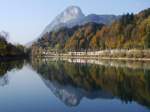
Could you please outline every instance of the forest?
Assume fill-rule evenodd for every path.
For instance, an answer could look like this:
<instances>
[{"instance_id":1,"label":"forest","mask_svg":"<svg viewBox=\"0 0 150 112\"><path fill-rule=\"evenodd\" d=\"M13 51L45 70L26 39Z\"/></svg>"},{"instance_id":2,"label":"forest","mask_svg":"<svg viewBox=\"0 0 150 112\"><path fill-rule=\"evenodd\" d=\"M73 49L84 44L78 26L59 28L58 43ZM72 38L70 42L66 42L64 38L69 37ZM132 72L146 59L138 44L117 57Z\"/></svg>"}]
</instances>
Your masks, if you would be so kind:
<instances>
[{"instance_id":1,"label":"forest","mask_svg":"<svg viewBox=\"0 0 150 112\"><path fill-rule=\"evenodd\" d=\"M14 45L11 43L7 41L7 36L9 35L5 32L1 32L3 33L0 33L0 59L1 59L5 60L4 59L17 58L26 57L27 55L28 50L22 45L18 44Z\"/></svg>"},{"instance_id":2,"label":"forest","mask_svg":"<svg viewBox=\"0 0 150 112\"><path fill-rule=\"evenodd\" d=\"M116 49L149 49L150 47L150 8L142 11L137 14L129 13L122 15L119 19L114 21L111 25L100 24L94 23L88 23L80 26L76 26L72 28L60 28L60 29L56 31L47 32L44 36L40 38L35 42L33 44L32 49L37 48L39 48L49 50L71 51L76 51L95 50Z\"/></svg>"}]
</instances>

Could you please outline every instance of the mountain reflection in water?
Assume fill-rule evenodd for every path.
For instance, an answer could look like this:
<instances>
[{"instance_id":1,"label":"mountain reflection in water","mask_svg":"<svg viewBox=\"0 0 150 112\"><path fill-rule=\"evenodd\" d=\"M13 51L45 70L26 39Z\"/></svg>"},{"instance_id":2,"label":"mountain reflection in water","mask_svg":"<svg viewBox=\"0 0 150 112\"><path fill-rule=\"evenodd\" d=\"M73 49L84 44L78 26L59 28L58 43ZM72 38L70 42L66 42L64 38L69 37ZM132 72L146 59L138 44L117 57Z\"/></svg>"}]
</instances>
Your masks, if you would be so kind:
<instances>
[{"instance_id":1,"label":"mountain reflection in water","mask_svg":"<svg viewBox=\"0 0 150 112\"><path fill-rule=\"evenodd\" d=\"M122 111L126 112L130 111L139 112L148 112L150 109L150 62L130 61L131 62L123 61L102 60L70 59L39 59L37 60L32 60L30 63L24 60L16 61L0 62L0 99L1 97L0 106L0 111L9 112L13 111L17 112L24 111L22 112L31 111L44 112L49 110L61 112L75 112L79 110L84 111L91 111L98 112L103 110L115 112L118 111ZM16 105L23 104L20 106ZM57 109L62 108L59 110Z\"/></svg>"},{"instance_id":2,"label":"mountain reflection in water","mask_svg":"<svg viewBox=\"0 0 150 112\"><path fill-rule=\"evenodd\" d=\"M136 102L139 104L147 107L150 108L150 63L148 62L132 62L122 61L116 62L118 61L100 60L102 61L94 60L69 59L61 60L44 59L42 60L32 60L32 66L35 71L37 71L41 78L44 82L46 85L53 93L57 97L68 106L75 106L79 105L81 100L85 97L89 99L119 99L123 102L125 103Z\"/></svg>"}]
</instances>

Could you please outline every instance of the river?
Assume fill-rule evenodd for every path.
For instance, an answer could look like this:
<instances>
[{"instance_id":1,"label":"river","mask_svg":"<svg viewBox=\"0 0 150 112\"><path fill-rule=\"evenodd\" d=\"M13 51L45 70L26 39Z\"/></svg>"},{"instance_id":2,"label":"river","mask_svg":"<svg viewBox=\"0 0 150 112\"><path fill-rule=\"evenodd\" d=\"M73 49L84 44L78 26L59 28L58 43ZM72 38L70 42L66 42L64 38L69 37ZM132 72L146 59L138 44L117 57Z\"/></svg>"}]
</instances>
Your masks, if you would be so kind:
<instances>
[{"instance_id":1,"label":"river","mask_svg":"<svg viewBox=\"0 0 150 112\"><path fill-rule=\"evenodd\" d=\"M30 62L24 61L26 60L16 61L0 62L0 111L3 112L150 112L150 62L120 61L103 60L77 59L45 59L37 60L35 59Z\"/></svg>"}]
</instances>

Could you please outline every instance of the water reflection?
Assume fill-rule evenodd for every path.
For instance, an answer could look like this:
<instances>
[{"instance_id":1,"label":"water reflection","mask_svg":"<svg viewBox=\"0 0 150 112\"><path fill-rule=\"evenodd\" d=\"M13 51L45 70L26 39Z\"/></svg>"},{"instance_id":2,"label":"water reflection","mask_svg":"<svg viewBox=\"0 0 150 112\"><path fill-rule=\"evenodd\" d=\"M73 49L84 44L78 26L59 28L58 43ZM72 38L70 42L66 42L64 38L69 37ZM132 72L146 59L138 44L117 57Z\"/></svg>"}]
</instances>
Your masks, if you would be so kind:
<instances>
[{"instance_id":1,"label":"water reflection","mask_svg":"<svg viewBox=\"0 0 150 112\"><path fill-rule=\"evenodd\" d=\"M46 85L55 95L57 97L68 106L75 106L79 105L81 100L85 97L89 99L119 99L124 103L129 103L133 102L133 101L138 103L149 108L150 108L150 63L146 62L123 62L109 61L103 60L105 61L89 60L82 60L76 59L70 60L49 60L43 59L45 60L33 60L32 62L32 66L40 75L40 76Z\"/></svg>"},{"instance_id":2,"label":"water reflection","mask_svg":"<svg viewBox=\"0 0 150 112\"><path fill-rule=\"evenodd\" d=\"M7 73L8 72L14 69L15 70L23 69L21 68L24 66L25 62L24 60L14 60L12 61L6 61L0 62L0 86L4 86L8 84L9 80Z\"/></svg>"}]
</instances>

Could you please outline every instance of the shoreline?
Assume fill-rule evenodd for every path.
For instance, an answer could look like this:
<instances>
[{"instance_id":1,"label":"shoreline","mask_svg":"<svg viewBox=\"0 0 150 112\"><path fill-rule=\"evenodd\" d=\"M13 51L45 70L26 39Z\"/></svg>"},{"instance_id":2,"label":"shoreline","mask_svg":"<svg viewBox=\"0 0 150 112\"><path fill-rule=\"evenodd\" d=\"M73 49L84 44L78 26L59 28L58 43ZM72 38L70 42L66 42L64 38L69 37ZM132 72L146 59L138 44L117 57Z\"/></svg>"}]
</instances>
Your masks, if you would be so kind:
<instances>
[{"instance_id":1,"label":"shoreline","mask_svg":"<svg viewBox=\"0 0 150 112\"><path fill-rule=\"evenodd\" d=\"M77 59L91 59L104 60L116 60L129 61L150 61L150 58L134 58L120 57L115 57L117 58L113 57L105 57L91 56L43 56L39 58L64 58Z\"/></svg>"},{"instance_id":2,"label":"shoreline","mask_svg":"<svg viewBox=\"0 0 150 112\"><path fill-rule=\"evenodd\" d=\"M124 49L115 49L113 50L106 50L87 52L67 52L63 53L55 52L46 52L44 51L40 53L42 54L35 54L33 53L32 57L43 58L54 58L52 57L57 58L73 58L90 59L99 59L116 60L121 60L138 61L150 61L150 49L143 50L135 49L126 50Z\"/></svg>"},{"instance_id":3,"label":"shoreline","mask_svg":"<svg viewBox=\"0 0 150 112\"><path fill-rule=\"evenodd\" d=\"M136 59L120 58L99 58L91 57L93 58L89 57L63 57L49 56L51 57L37 58L38 59L34 58L33 60L39 63L44 62L48 63L50 61L66 61L70 63L77 63L88 64L86 63L90 64L93 64L105 66L119 67L126 67L134 69L150 69L150 59Z\"/></svg>"}]
</instances>

